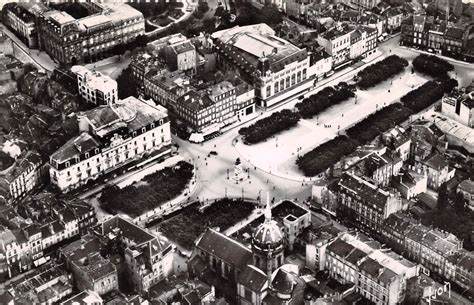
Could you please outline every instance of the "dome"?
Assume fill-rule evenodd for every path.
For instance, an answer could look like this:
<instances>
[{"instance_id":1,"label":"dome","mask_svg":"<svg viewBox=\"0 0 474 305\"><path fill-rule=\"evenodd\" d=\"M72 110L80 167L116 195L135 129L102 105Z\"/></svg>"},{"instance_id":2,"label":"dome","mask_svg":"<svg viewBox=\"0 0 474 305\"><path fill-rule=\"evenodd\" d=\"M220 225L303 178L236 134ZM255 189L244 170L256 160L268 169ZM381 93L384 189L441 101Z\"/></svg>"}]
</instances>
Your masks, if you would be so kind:
<instances>
[{"instance_id":1,"label":"dome","mask_svg":"<svg viewBox=\"0 0 474 305\"><path fill-rule=\"evenodd\" d=\"M283 243L283 234L278 226L277 222L273 220L269 220L271 221L266 221L258 227L254 234L253 239L253 244L262 250L273 248L277 247Z\"/></svg>"},{"instance_id":2,"label":"dome","mask_svg":"<svg viewBox=\"0 0 474 305\"><path fill-rule=\"evenodd\" d=\"M282 249L283 239L283 234L279 227L277 222L272 219L270 204L267 198L267 205L264 212L265 218L265 222L258 226L253 236L252 245L258 250L263 251L270 250L274 251Z\"/></svg>"}]
</instances>

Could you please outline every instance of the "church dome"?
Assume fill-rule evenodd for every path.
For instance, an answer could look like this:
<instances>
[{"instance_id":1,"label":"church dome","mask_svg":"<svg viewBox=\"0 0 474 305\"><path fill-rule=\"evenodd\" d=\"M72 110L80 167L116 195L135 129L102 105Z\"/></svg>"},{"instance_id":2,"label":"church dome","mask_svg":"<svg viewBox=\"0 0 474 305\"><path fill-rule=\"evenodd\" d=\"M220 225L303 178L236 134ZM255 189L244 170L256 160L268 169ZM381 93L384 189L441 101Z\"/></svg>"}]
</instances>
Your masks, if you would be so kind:
<instances>
[{"instance_id":1,"label":"church dome","mask_svg":"<svg viewBox=\"0 0 474 305\"><path fill-rule=\"evenodd\" d=\"M283 247L284 236L278 225L276 221L272 220L270 204L267 201L267 206L265 210L265 222L258 226L258 227L253 235L252 244L255 249L261 251L280 251Z\"/></svg>"}]
</instances>

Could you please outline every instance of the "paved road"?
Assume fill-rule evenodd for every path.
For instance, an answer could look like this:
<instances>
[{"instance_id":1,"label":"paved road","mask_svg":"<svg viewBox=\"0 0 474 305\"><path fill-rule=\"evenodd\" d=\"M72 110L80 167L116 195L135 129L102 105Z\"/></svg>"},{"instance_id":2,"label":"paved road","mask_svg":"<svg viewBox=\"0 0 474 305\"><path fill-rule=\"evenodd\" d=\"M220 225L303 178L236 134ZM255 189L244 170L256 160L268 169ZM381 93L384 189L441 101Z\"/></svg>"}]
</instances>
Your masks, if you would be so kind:
<instances>
[{"instance_id":1,"label":"paved road","mask_svg":"<svg viewBox=\"0 0 474 305\"><path fill-rule=\"evenodd\" d=\"M37 50L30 49L18 38L8 29L4 25L0 25L0 27L5 34L11 38L14 44L18 46L30 60L33 63L41 69L48 71L52 71L58 66L45 52L41 52Z\"/></svg>"}]
</instances>

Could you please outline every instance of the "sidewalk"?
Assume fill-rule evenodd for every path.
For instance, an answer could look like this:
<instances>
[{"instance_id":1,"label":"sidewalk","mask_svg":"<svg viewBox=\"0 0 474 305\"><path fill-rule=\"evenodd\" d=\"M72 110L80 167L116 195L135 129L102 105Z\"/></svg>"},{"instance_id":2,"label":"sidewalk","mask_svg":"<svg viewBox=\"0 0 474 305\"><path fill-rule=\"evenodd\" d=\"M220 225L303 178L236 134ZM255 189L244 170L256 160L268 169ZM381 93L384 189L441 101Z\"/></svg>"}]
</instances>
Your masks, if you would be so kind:
<instances>
[{"instance_id":1,"label":"sidewalk","mask_svg":"<svg viewBox=\"0 0 474 305\"><path fill-rule=\"evenodd\" d=\"M33 63L39 68L46 71L53 71L58 65L44 52L37 50L33 50L29 49L26 45L7 28L2 24L0 24L0 28L13 42L24 55L30 59L32 63Z\"/></svg>"},{"instance_id":2,"label":"sidewalk","mask_svg":"<svg viewBox=\"0 0 474 305\"><path fill-rule=\"evenodd\" d=\"M443 59L447 61L451 61L461 65L470 66L474 65L471 63L455 59L450 57L437 54L414 48L405 46L398 46L401 48L424 54L429 55L433 55Z\"/></svg>"}]
</instances>

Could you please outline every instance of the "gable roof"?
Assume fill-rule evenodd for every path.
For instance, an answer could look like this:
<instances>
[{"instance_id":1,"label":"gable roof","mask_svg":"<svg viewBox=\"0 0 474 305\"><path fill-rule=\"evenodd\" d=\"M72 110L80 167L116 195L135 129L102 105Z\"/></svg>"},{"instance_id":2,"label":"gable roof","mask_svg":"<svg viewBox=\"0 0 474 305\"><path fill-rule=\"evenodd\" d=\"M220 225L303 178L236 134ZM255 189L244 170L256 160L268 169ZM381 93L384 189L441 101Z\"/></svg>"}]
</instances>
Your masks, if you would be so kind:
<instances>
[{"instance_id":1,"label":"gable roof","mask_svg":"<svg viewBox=\"0 0 474 305\"><path fill-rule=\"evenodd\" d=\"M247 265L243 272L239 275L238 282L247 288L253 291L257 292L261 292L267 282L267 275L263 271L256 267L252 265Z\"/></svg>"},{"instance_id":2,"label":"gable roof","mask_svg":"<svg viewBox=\"0 0 474 305\"><path fill-rule=\"evenodd\" d=\"M229 264L240 270L244 270L247 265L251 260L252 256L251 250L229 237L215 230L208 228L196 242L196 247L217 257Z\"/></svg>"}]
</instances>

